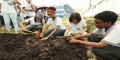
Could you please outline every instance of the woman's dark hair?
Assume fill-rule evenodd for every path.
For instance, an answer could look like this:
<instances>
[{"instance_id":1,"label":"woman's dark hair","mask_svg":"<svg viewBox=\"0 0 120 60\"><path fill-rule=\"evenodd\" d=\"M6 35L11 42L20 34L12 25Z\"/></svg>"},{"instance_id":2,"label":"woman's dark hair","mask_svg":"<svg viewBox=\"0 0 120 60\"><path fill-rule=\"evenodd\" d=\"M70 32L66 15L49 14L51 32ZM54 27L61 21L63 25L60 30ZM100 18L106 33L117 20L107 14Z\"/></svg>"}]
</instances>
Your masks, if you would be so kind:
<instances>
[{"instance_id":1,"label":"woman's dark hair","mask_svg":"<svg viewBox=\"0 0 120 60\"><path fill-rule=\"evenodd\" d=\"M56 11L56 8L54 7L48 7L48 10L52 10Z\"/></svg>"},{"instance_id":2,"label":"woman's dark hair","mask_svg":"<svg viewBox=\"0 0 120 60\"><path fill-rule=\"evenodd\" d=\"M110 20L113 25L117 20L118 16L115 12L109 11L104 11L102 12L101 12L95 15L94 18L99 19L105 22L110 22Z\"/></svg>"},{"instance_id":3,"label":"woman's dark hair","mask_svg":"<svg viewBox=\"0 0 120 60\"><path fill-rule=\"evenodd\" d=\"M34 17L34 20L36 24L36 18L38 17ZM42 19L40 22L42 23Z\"/></svg>"},{"instance_id":4,"label":"woman's dark hair","mask_svg":"<svg viewBox=\"0 0 120 60\"><path fill-rule=\"evenodd\" d=\"M73 22L74 19L78 21L76 22L80 22L81 20L81 15L79 13L75 12L71 14L69 18L69 22Z\"/></svg>"}]
</instances>

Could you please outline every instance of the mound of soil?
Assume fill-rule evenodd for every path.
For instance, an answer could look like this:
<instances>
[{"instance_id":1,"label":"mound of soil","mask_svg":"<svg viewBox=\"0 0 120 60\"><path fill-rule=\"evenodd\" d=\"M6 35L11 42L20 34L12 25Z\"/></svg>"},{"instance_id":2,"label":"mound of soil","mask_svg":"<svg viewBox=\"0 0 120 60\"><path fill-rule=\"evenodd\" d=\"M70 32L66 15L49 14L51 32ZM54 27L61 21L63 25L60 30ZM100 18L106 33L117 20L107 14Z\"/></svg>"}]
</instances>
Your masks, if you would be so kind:
<instances>
[{"instance_id":1,"label":"mound of soil","mask_svg":"<svg viewBox=\"0 0 120 60\"><path fill-rule=\"evenodd\" d=\"M41 41L40 39L34 39L34 36L30 34L7 34L3 33L5 34L0 34L0 60L88 60L87 55L86 49L84 45L78 44L69 44L69 42L63 38L61 37L55 37L49 38L49 39L45 41Z\"/></svg>"}]
</instances>

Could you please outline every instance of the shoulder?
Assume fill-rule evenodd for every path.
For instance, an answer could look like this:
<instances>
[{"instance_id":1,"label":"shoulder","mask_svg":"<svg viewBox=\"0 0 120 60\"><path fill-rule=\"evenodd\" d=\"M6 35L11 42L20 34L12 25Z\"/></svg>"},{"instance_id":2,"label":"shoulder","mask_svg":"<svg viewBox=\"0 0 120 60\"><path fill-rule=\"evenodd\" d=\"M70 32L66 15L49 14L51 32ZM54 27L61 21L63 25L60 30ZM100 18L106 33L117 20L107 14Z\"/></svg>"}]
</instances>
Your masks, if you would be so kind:
<instances>
[{"instance_id":1,"label":"shoulder","mask_svg":"<svg viewBox=\"0 0 120 60\"><path fill-rule=\"evenodd\" d=\"M34 17L29 18L27 19L31 21L34 20Z\"/></svg>"}]
</instances>

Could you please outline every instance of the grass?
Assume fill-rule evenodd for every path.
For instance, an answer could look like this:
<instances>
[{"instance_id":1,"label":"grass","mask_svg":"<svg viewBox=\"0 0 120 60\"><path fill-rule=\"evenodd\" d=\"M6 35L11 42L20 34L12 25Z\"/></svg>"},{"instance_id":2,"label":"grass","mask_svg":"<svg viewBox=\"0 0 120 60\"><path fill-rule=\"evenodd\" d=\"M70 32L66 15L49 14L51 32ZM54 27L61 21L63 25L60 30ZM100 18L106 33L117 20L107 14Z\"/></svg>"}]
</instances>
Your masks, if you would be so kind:
<instances>
[{"instance_id":1,"label":"grass","mask_svg":"<svg viewBox=\"0 0 120 60\"><path fill-rule=\"evenodd\" d=\"M67 24L68 19L66 18L61 19L63 20L63 23L66 28ZM91 32L96 28L94 27L96 26L92 25L89 27L89 29L90 27L89 32ZM8 32L4 29L5 30L0 29L0 33L3 33ZM23 33L22 30L17 31L20 33ZM14 29L11 29L11 32L14 32ZM47 29L51 29L52 27L51 26ZM43 29L45 26L44 24Z\"/></svg>"},{"instance_id":2,"label":"grass","mask_svg":"<svg viewBox=\"0 0 120 60\"><path fill-rule=\"evenodd\" d=\"M66 28L67 22L68 19L65 18L61 19L63 20L63 23ZM0 33L4 33L8 31L5 29L0 29ZM11 32L15 32L15 30L13 29L11 29ZM22 30L17 31L20 33L23 33ZM47 29L51 29L52 27L51 26ZM46 25L42 26L45 27L45 26Z\"/></svg>"}]
</instances>

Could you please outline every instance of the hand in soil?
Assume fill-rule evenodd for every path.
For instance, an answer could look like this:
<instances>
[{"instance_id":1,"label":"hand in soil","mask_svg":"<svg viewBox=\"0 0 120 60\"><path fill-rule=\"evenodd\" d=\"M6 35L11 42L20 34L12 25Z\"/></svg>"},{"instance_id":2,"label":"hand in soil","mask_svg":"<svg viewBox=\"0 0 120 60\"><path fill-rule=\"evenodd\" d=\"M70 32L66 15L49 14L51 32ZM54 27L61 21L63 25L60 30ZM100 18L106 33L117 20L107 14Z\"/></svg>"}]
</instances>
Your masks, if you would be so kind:
<instances>
[{"instance_id":1,"label":"hand in soil","mask_svg":"<svg viewBox=\"0 0 120 60\"><path fill-rule=\"evenodd\" d=\"M75 39L72 39L68 42L71 43L77 43L79 41Z\"/></svg>"},{"instance_id":2,"label":"hand in soil","mask_svg":"<svg viewBox=\"0 0 120 60\"><path fill-rule=\"evenodd\" d=\"M49 38L47 37L43 38L40 40L47 40Z\"/></svg>"}]
</instances>

